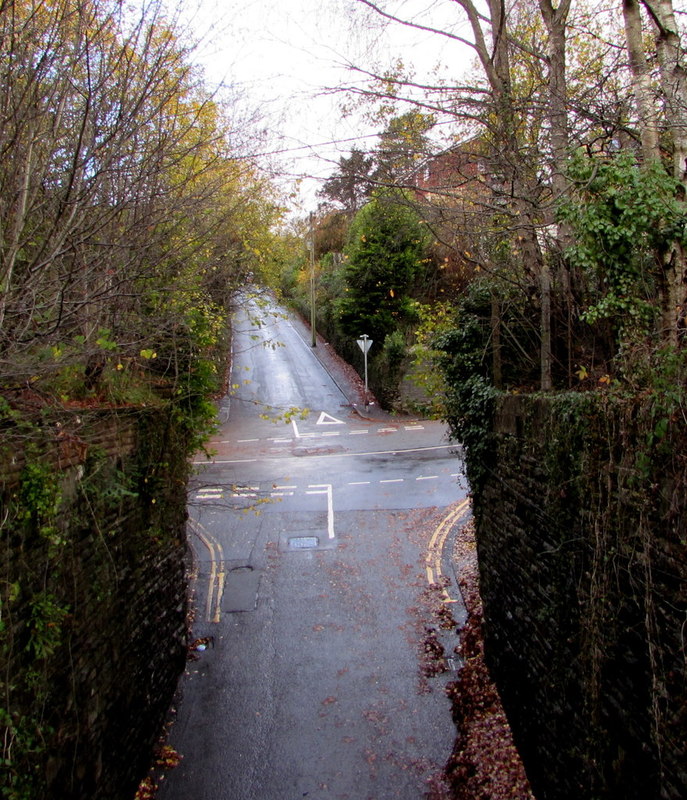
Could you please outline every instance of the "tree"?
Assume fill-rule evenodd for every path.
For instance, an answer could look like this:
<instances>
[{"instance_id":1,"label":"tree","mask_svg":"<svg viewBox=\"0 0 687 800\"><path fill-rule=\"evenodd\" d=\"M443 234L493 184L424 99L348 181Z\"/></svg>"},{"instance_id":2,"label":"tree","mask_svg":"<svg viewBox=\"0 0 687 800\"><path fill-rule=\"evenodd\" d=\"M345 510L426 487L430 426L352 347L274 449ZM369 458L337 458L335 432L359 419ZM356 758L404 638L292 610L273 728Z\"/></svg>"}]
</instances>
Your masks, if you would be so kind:
<instances>
[{"instance_id":1,"label":"tree","mask_svg":"<svg viewBox=\"0 0 687 800\"><path fill-rule=\"evenodd\" d=\"M368 198L373 187L372 180L372 175L374 160L359 149L353 148L349 157L340 157L338 171L325 180L322 188L318 194L322 197L339 204L347 214L354 215Z\"/></svg>"},{"instance_id":2,"label":"tree","mask_svg":"<svg viewBox=\"0 0 687 800\"><path fill-rule=\"evenodd\" d=\"M152 359L141 359L140 352L168 352L186 334L201 330L197 313L206 312L215 329L219 305L227 296L227 288L266 259L265 249L255 245L279 212L249 161L232 149L238 134L229 128L222 107L204 87L181 35L158 2L146 3L136 13L116 0L50 0L39 5L10 3L0 8L0 111L0 353L3 387L17 387L79 367L92 377L101 374L105 363L124 368L149 369ZM167 374L179 376L179 361L172 354L163 363L177 366Z\"/></svg>"},{"instance_id":3,"label":"tree","mask_svg":"<svg viewBox=\"0 0 687 800\"><path fill-rule=\"evenodd\" d=\"M345 266L346 293L339 306L340 322L345 334L356 338L364 333L380 343L413 314L409 301L412 287L423 270L427 236L418 216L402 192L389 190L379 193L357 214L350 229Z\"/></svg>"},{"instance_id":4,"label":"tree","mask_svg":"<svg viewBox=\"0 0 687 800\"><path fill-rule=\"evenodd\" d=\"M643 125L641 141L644 162L650 167L661 158L657 133L658 125L656 110L656 101L650 79L650 68L644 51L642 18L640 12L641 6L646 10L654 36L658 66L658 73L664 108L663 128L672 160L672 176L679 185L682 205L685 201L687 190L687 132L685 128L685 116L687 112L687 71L678 27L671 0L624 0L623 7L627 44L638 112ZM680 238L674 238L661 248L662 273L660 277L660 299L663 337L674 346L680 336L684 337L687 324L687 255Z\"/></svg>"},{"instance_id":5,"label":"tree","mask_svg":"<svg viewBox=\"0 0 687 800\"><path fill-rule=\"evenodd\" d=\"M386 128L379 136L379 143L374 152L376 167L374 173L375 183L384 186L396 185L405 186L413 183L413 174L419 165L426 157L430 149L427 135L434 123L433 116L412 110L390 120Z\"/></svg>"}]
</instances>

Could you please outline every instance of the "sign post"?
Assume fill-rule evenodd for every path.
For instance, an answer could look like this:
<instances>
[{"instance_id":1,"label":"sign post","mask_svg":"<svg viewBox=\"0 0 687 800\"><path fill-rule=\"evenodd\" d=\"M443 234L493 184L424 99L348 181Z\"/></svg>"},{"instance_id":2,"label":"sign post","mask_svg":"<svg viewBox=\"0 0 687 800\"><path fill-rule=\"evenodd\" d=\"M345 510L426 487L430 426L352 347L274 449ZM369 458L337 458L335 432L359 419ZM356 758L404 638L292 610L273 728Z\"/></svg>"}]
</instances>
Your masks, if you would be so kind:
<instances>
[{"instance_id":1,"label":"sign post","mask_svg":"<svg viewBox=\"0 0 687 800\"><path fill-rule=\"evenodd\" d=\"M365 333L357 342L364 355L364 388L365 408L367 411L368 405L368 377L367 354L373 342Z\"/></svg>"}]
</instances>

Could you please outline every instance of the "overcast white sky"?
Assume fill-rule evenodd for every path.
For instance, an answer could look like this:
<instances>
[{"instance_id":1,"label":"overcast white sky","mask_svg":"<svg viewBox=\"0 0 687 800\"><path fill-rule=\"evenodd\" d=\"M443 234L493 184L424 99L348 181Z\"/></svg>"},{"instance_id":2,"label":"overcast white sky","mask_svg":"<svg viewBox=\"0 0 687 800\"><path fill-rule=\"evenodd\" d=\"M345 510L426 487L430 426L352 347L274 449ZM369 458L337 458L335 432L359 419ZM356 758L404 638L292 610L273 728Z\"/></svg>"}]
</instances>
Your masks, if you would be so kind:
<instances>
[{"instance_id":1,"label":"overcast white sky","mask_svg":"<svg viewBox=\"0 0 687 800\"><path fill-rule=\"evenodd\" d=\"M358 137L372 135L375 129L357 116L344 119L339 111L344 95L327 93L327 88L349 83L355 78L346 66L352 63L367 68L389 63L400 57L424 74L441 61L449 66L454 77L467 69L471 55L438 37L370 18L365 6L352 0L187 0L182 4L194 33L204 39L199 54L210 82L223 81L243 90L248 106L257 107L270 134L269 149L289 151L280 156L287 177L312 176L322 179L333 172L340 156L348 154ZM451 0L384 0L403 17L410 17L438 27L461 24ZM304 212L314 209L316 182L306 180L303 195ZM358 144L374 144L374 139L361 139Z\"/></svg>"}]
</instances>

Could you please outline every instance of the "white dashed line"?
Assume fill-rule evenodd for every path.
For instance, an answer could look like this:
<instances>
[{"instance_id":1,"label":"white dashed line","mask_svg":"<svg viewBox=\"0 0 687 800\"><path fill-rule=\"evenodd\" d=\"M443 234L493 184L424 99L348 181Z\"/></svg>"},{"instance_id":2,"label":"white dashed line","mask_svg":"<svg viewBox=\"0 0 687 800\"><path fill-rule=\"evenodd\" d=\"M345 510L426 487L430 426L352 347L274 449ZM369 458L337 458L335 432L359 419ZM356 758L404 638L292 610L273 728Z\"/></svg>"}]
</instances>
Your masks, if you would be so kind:
<instances>
[{"instance_id":1,"label":"white dashed line","mask_svg":"<svg viewBox=\"0 0 687 800\"><path fill-rule=\"evenodd\" d=\"M251 438L249 439L240 439L236 441L239 443L251 443L261 441L257 438ZM225 441L221 442L222 443L229 443L231 442Z\"/></svg>"},{"instance_id":2,"label":"white dashed line","mask_svg":"<svg viewBox=\"0 0 687 800\"><path fill-rule=\"evenodd\" d=\"M429 476L420 476L416 477L416 481L436 479L440 476L436 475L431 475Z\"/></svg>"},{"instance_id":3,"label":"white dashed line","mask_svg":"<svg viewBox=\"0 0 687 800\"><path fill-rule=\"evenodd\" d=\"M349 435L364 435L369 433L369 431L367 430L351 430L350 432L349 430Z\"/></svg>"},{"instance_id":4,"label":"white dashed line","mask_svg":"<svg viewBox=\"0 0 687 800\"><path fill-rule=\"evenodd\" d=\"M384 484L391 483L399 483L404 482L404 479L386 479L384 480L380 480L380 483L386 483Z\"/></svg>"},{"instance_id":5,"label":"white dashed line","mask_svg":"<svg viewBox=\"0 0 687 800\"><path fill-rule=\"evenodd\" d=\"M369 485L372 483L369 481L358 481L354 482L349 482L348 485L350 486L365 485Z\"/></svg>"}]
</instances>

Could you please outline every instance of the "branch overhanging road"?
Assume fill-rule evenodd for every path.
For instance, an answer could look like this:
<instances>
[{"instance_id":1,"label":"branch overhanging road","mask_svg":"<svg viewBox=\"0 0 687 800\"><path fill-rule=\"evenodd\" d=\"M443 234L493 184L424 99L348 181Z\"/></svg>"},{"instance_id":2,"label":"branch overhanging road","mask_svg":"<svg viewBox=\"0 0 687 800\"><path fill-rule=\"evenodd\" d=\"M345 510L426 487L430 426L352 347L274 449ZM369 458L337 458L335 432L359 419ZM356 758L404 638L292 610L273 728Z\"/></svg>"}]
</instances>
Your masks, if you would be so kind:
<instances>
[{"instance_id":1,"label":"branch overhanging road","mask_svg":"<svg viewBox=\"0 0 687 800\"><path fill-rule=\"evenodd\" d=\"M452 529L470 514L460 458L440 423L388 416L376 409L365 415L354 407L346 381L328 374L309 346L301 324L274 307L260 312L254 307L238 312L233 350L232 391L220 406L220 426L210 459L199 455L189 500L189 532L195 555L195 637L215 643L191 659L181 685L181 699L169 740L184 758L161 782L160 800L286 800L290 798L415 799L422 797L451 754L455 732L443 686L456 676L450 670L434 678L423 668L425 637L439 627L434 611L441 604L460 618L460 598L444 562ZM305 419L290 412L309 408ZM453 668L450 651L445 662Z\"/></svg>"}]
</instances>

